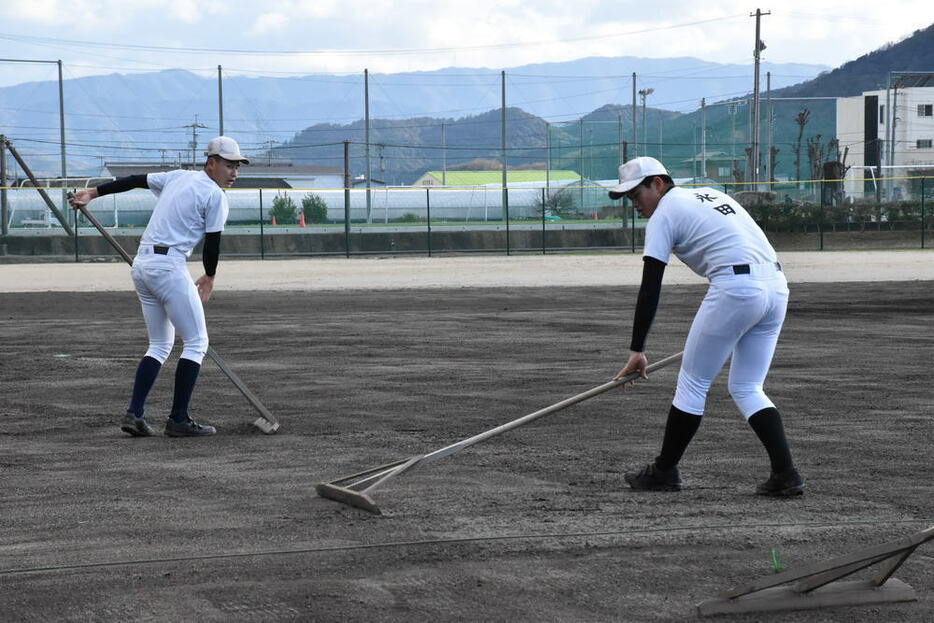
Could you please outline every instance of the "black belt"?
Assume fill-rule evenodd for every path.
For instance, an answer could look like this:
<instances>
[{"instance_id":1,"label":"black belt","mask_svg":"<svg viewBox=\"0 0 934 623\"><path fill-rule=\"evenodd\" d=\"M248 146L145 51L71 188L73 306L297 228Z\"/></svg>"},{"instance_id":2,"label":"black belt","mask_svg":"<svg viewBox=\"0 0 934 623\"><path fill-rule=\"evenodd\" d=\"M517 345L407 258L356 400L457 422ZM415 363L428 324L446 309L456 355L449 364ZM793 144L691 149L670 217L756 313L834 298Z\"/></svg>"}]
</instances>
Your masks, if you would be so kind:
<instances>
[{"instance_id":1,"label":"black belt","mask_svg":"<svg viewBox=\"0 0 934 623\"><path fill-rule=\"evenodd\" d=\"M742 274L750 274L751 270L750 265L746 264L740 265L733 265L732 267L733 273L737 275ZM775 261L774 265L777 271L782 271L781 263Z\"/></svg>"},{"instance_id":2,"label":"black belt","mask_svg":"<svg viewBox=\"0 0 934 623\"><path fill-rule=\"evenodd\" d=\"M153 250L154 254L167 255L170 247L166 246L162 246L154 245ZM748 265L746 271L748 274Z\"/></svg>"}]
</instances>

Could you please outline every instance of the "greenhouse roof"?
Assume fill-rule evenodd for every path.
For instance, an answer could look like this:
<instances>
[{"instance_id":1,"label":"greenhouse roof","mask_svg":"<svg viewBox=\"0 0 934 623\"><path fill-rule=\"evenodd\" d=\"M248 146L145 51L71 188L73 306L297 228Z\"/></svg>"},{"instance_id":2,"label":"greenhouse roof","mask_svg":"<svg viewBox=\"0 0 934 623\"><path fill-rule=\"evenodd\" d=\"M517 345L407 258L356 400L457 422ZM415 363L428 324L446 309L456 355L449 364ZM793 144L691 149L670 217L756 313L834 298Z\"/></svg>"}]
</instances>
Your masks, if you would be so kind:
<instances>
[{"instance_id":1,"label":"greenhouse roof","mask_svg":"<svg viewBox=\"0 0 934 623\"><path fill-rule=\"evenodd\" d=\"M480 185L502 183L502 170L489 170L487 171L448 171L444 175L447 186L463 186ZM507 183L520 182L546 182L546 170L508 170L507 175ZM547 176L551 181L568 180L580 180L580 174L570 170L551 170ZM431 171L427 173L441 182L442 176L442 171Z\"/></svg>"}]
</instances>

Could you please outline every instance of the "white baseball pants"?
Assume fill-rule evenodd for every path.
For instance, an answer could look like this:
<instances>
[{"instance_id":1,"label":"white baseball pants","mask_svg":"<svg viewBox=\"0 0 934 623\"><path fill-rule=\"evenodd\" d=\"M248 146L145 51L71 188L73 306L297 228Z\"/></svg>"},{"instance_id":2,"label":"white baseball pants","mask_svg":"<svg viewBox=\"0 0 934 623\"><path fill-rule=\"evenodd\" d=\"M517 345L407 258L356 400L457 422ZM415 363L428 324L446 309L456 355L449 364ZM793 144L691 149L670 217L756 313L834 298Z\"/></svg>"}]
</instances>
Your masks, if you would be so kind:
<instances>
[{"instance_id":1,"label":"white baseball pants","mask_svg":"<svg viewBox=\"0 0 934 623\"><path fill-rule=\"evenodd\" d=\"M149 346L146 355L164 363L173 348L176 328L181 335L183 342L182 357L200 364L207 352L208 340L204 310L194 282L187 268L186 258L182 255L141 254L134 259L131 274L141 306L149 337Z\"/></svg>"},{"instance_id":2,"label":"white baseball pants","mask_svg":"<svg viewBox=\"0 0 934 623\"><path fill-rule=\"evenodd\" d=\"M785 275L772 263L751 265L749 274L735 274L730 266L711 275L709 289L695 316L686 343L673 404L677 408L690 414L703 415L709 386L732 354L728 384L730 394L745 419L761 410L775 406L762 390L785 317L789 293Z\"/></svg>"}]
</instances>

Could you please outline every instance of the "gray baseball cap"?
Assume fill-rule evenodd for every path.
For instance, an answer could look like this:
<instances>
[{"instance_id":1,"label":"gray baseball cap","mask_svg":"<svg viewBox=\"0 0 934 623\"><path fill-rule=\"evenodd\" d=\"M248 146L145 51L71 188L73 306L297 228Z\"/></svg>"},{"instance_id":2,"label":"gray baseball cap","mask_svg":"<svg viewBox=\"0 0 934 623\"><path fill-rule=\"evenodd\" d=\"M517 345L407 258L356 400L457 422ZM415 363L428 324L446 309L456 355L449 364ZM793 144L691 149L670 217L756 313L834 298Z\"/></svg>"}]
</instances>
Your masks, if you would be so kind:
<instances>
[{"instance_id":1,"label":"gray baseball cap","mask_svg":"<svg viewBox=\"0 0 934 623\"><path fill-rule=\"evenodd\" d=\"M619 166L619 184L609 190L609 197L614 200L618 199L636 186L644 179L648 177L660 175L670 175L662 163L655 159L650 157L637 157Z\"/></svg>"},{"instance_id":2,"label":"gray baseball cap","mask_svg":"<svg viewBox=\"0 0 934 623\"><path fill-rule=\"evenodd\" d=\"M238 161L245 164L249 164L249 160L240 153L240 149L238 144L234 139L224 136L219 136L209 141L205 155L210 156L216 155L230 161Z\"/></svg>"}]
</instances>

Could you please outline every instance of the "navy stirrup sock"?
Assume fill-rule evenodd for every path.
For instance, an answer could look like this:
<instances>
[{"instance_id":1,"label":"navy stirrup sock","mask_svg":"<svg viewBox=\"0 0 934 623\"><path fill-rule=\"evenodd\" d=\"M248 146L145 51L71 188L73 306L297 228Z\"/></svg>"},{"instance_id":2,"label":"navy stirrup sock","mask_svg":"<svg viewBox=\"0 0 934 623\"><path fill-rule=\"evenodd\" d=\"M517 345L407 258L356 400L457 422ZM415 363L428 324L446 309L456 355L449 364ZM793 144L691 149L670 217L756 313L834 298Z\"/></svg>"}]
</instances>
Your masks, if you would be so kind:
<instances>
[{"instance_id":1,"label":"navy stirrup sock","mask_svg":"<svg viewBox=\"0 0 934 623\"><path fill-rule=\"evenodd\" d=\"M180 358L176 369L174 393L173 403L170 417L173 421L182 422L188 419L188 409L191 397L198 377L201 365L191 360L184 358Z\"/></svg>"},{"instance_id":2,"label":"navy stirrup sock","mask_svg":"<svg viewBox=\"0 0 934 623\"><path fill-rule=\"evenodd\" d=\"M699 427L703 416L688 413L681 410L672 405L669 412L661 452L655 460L656 467L661 470L667 471L678 464L683 454Z\"/></svg>"},{"instance_id":3,"label":"navy stirrup sock","mask_svg":"<svg viewBox=\"0 0 934 623\"><path fill-rule=\"evenodd\" d=\"M139 363L136 373L132 394L131 401L127 411L131 413L138 418L143 417L146 399L161 369L162 364L155 358L148 356L144 356Z\"/></svg>"}]
</instances>

